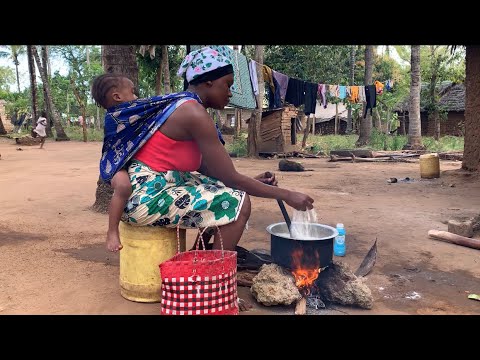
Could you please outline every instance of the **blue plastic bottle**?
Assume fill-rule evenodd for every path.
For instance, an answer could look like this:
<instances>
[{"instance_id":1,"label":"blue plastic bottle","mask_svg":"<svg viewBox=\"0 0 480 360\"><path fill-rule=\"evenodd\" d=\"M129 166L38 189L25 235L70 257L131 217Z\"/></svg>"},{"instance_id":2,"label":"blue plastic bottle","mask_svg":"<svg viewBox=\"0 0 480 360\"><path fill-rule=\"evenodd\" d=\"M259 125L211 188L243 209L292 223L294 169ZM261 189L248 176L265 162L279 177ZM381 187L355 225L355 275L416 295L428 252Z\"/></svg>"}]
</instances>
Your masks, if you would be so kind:
<instances>
[{"instance_id":1,"label":"blue plastic bottle","mask_svg":"<svg viewBox=\"0 0 480 360\"><path fill-rule=\"evenodd\" d=\"M337 256L345 256L346 249L345 238L345 234L346 234L344 226L341 222L336 225L337 232L338 230L338 234L335 238L334 243L334 255Z\"/></svg>"}]
</instances>

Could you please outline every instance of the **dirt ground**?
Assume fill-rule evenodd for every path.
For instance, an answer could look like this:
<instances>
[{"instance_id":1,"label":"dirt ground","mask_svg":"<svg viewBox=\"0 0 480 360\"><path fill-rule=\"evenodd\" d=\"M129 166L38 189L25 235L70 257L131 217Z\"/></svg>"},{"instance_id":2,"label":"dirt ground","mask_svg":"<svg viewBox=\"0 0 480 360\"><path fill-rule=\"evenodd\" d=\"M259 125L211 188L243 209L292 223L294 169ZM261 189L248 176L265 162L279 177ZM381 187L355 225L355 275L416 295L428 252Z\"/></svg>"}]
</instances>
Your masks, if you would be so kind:
<instances>
[{"instance_id":1,"label":"dirt ground","mask_svg":"<svg viewBox=\"0 0 480 360\"><path fill-rule=\"evenodd\" d=\"M468 293L480 293L480 251L431 239L426 235L429 229L447 230L446 221L453 218L462 219L478 214L480 207L480 177L459 172L461 162L441 161L442 177L434 180L419 180L419 161L411 163L331 163L324 159L302 159L303 166L314 171L298 173L277 172L278 160L260 160L232 159L238 170L248 175L254 175L267 170L275 170L281 186L308 193L314 198L319 222L334 226L338 222L344 222L347 233L347 255L340 259L356 269L377 237L378 241L378 256L374 269L365 279L375 299L373 310L366 310L349 307L331 306L324 314L480 314L480 302L467 299ZM159 304L134 303L121 297L119 286L119 255L106 252L104 243L108 217L89 210L94 201L101 143L63 142L47 141L45 148L22 146L21 152L11 139L0 138L0 314L159 314ZM247 231L239 244L247 249L270 248L270 239L265 229L269 224L282 221L281 212L274 200L252 198L252 214ZM292 307L264 307L255 304L254 309L244 314L293 314ZM414 178L415 182L387 184L389 177ZM249 296L248 288L239 288L240 296ZM190 244L194 235L192 231L187 237Z\"/></svg>"}]
</instances>

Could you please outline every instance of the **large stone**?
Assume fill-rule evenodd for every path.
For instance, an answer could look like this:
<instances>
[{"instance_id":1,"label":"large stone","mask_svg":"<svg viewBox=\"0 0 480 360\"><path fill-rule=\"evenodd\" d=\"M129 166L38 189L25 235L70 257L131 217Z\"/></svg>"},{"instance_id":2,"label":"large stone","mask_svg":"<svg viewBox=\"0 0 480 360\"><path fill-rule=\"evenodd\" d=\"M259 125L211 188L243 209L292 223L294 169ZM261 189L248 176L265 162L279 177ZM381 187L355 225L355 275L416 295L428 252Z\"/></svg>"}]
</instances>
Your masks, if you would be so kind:
<instances>
[{"instance_id":1,"label":"large stone","mask_svg":"<svg viewBox=\"0 0 480 360\"><path fill-rule=\"evenodd\" d=\"M471 238L473 235L474 230L473 229L473 225L474 225L473 221L469 220L465 221L449 220L448 223L448 231L455 234Z\"/></svg>"},{"instance_id":2,"label":"large stone","mask_svg":"<svg viewBox=\"0 0 480 360\"><path fill-rule=\"evenodd\" d=\"M371 309L373 306L373 297L371 291L364 283L363 277L356 277L347 265L340 262L333 261L329 267L320 273L316 283L318 289L319 295L324 302L339 303L337 304L358 306L362 308Z\"/></svg>"},{"instance_id":3,"label":"large stone","mask_svg":"<svg viewBox=\"0 0 480 360\"><path fill-rule=\"evenodd\" d=\"M267 306L278 305L289 305L298 300L302 297L295 284L294 277L279 266L275 264L266 264L261 267L259 272L253 279L253 283L251 287L251 293L259 303Z\"/></svg>"}]
</instances>

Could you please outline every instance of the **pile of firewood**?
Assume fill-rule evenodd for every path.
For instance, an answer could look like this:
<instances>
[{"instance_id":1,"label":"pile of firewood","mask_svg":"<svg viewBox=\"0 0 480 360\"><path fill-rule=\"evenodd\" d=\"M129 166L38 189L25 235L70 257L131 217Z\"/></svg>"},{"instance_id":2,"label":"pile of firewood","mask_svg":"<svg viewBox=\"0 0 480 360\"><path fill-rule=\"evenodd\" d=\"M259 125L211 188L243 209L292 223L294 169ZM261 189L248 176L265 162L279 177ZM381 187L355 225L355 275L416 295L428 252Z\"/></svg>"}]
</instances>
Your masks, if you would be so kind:
<instances>
[{"instance_id":1,"label":"pile of firewood","mask_svg":"<svg viewBox=\"0 0 480 360\"><path fill-rule=\"evenodd\" d=\"M343 161L360 162L413 162L408 159L420 157L422 154L430 153L430 151L422 150L389 151L374 151L361 149L359 150L332 150L330 153L330 161L333 162ZM447 160L454 160L461 161L463 158L463 152L444 152L442 153L438 153L440 159Z\"/></svg>"}]
</instances>

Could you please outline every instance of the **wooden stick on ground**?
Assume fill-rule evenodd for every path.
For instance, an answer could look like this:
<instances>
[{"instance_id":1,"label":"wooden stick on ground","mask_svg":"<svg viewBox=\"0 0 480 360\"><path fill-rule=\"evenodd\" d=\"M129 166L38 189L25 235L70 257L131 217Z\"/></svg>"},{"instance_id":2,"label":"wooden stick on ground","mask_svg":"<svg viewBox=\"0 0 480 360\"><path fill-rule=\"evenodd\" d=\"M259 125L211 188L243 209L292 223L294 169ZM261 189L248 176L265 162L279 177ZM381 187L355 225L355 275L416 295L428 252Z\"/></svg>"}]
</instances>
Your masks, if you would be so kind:
<instances>
[{"instance_id":1,"label":"wooden stick on ground","mask_svg":"<svg viewBox=\"0 0 480 360\"><path fill-rule=\"evenodd\" d=\"M472 239L462 236L446 231L429 230L428 235L432 238L438 240L455 244L480 250L480 240Z\"/></svg>"},{"instance_id":2,"label":"wooden stick on ground","mask_svg":"<svg viewBox=\"0 0 480 360\"><path fill-rule=\"evenodd\" d=\"M306 299L307 298L303 297L301 299L296 302L295 311L295 315L305 315L306 313Z\"/></svg>"}]
</instances>

